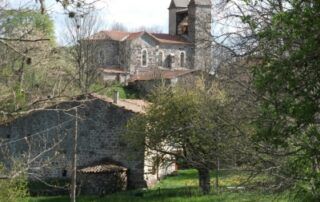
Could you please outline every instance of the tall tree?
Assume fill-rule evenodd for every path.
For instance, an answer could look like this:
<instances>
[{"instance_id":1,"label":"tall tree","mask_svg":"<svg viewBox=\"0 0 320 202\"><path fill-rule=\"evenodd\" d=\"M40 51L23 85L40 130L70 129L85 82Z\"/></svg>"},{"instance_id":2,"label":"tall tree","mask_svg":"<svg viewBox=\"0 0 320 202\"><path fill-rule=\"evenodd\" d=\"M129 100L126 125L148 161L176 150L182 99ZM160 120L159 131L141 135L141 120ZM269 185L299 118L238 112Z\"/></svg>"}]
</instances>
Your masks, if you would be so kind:
<instances>
[{"instance_id":1,"label":"tall tree","mask_svg":"<svg viewBox=\"0 0 320 202\"><path fill-rule=\"evenodd\" d=\"M268 144L272 152L268 152L275 156L281 154L285 156L285 163L281 167L278 174L286 179L285 181L291 185L296 185L312 196L316 200L320 200L320 132L319 127L320 99L320 71L319 67L320 59L320 39L319 35L320 31L320 3L317 1L292 1L289 9L272 16L272 24L259 33L262 45L267 43L272 47L262 49L263 57L262 64L256 67L254 72L254 76L256 87L261 96L265 98L261 103L261 115L257 122L259 130L257 136L258 140Z\"/></svg>"},{"instance_id":2,"label":"tall tree","mask_svg":"<svg viewBox=\"0 0 320 202\"><path fill-rule=\"evenodd\" d=\"M262 1L251 0L247 1L227 1L227 5L234 8L223 17L237 21L237 29L222 34L229 39L226 45L236 56L251 56L251 62L255 67L252 72L258 100L259 116L256 120L257 133L255 137L256 147L259 153L260 165L259 169L275 176L275 182L278 188L298 188L300 197L305 197L306 200L319 200L320 179L319 156L320 139L319 122L319 104L320 87L319 78L320 74L319 67L319 48L320 40L319 36L320 26L319 16L320 6L319 1L310 1L272 0Z\"/></svg>"},{"instance_id":3,"label":"tall tree","mask_svg":"<svg viewBox=\"0 0 320 202\"><path fill-rule=\"evenodd\" d=\"M97 59L100 55L101 46L99 46L100 40L98 39L92 38L92 35L97 32L99 23L98 17L94 14L92 9L85 11L81 8L78 10L82 10L76 13L87 13L85 14L77 14L73 17L69 18L68 25L68 29L69 41L72 46L70 49L71 57L70 59L74 66L74 78L75 84L80 90L82 94L88 94L91 86L97 81L99 74L99 70L101 63Z\"/></svg>"},{"instance_id":4,"label":"tall tree","mask_svg":"<svg viewBox=\"0 0 320 202\"><path fill-rule=\"evenodd\" d=\"M160 88L158 90L151 99L152 103L146 114L138 116L132 119L128 125L128 132L126 136L134 146L138 147L145 146L147 151L160 153L173 156L184 161L190 166L198 170L199 176L199 184L204 194L210 193L210 170L219 168L219 162L226 162L232 158L232 148L235 149L243 137L233 121L231 114L228 107L228 100L224 92L213 86L211 86L207 88L203 87L196 87L192 89L188 89L177 87L172 89Z\"/></svg>"}]
</instances>

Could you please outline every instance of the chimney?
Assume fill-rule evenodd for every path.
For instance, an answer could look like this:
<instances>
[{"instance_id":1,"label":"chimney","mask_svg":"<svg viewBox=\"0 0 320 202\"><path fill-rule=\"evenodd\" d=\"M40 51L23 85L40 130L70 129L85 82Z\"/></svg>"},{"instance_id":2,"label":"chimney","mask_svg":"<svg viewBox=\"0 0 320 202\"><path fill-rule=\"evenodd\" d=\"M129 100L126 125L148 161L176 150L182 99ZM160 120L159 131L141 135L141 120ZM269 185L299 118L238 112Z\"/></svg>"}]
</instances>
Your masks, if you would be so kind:
<instances>
[{"instance_id":1,"label":"chimney","mask_svg":"<svg viewBox=\"0 0 320 202\"><path fill-rule=\"evenodd\" d=\"M116 105L118 103L119 97L119 91L117 90L115 90L114 93L113 101Z\"/></svg>"}]
</instances>

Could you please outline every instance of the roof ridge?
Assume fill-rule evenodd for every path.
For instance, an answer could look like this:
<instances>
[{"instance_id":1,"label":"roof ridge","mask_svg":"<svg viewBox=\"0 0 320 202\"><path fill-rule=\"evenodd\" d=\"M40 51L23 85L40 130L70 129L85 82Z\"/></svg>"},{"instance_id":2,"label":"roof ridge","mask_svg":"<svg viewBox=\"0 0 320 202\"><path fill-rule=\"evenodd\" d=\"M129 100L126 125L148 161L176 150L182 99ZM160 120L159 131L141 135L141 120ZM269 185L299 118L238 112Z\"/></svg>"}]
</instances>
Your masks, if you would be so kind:
<instances>
[{"instance_id":1,"label":"roof ridge","mask_svg":"<svg viewBox=\"0 0 320 202\"><path fill-rule=\"evenodd\" d=\"M96 93L90 93L91 96L97 99L99 99L105 101L118 107L123 108L129 111L136 113L144 114L145 112L145 107L149 105L150 103L144 100L140 99L133 100L127 99L119 99L118 103L114 103L112 98L106 96L100 95ZM135 102L141 102L140 104L136 103ZM134 102L132 101L136 101Z\"/></svg>"}]
</instances>

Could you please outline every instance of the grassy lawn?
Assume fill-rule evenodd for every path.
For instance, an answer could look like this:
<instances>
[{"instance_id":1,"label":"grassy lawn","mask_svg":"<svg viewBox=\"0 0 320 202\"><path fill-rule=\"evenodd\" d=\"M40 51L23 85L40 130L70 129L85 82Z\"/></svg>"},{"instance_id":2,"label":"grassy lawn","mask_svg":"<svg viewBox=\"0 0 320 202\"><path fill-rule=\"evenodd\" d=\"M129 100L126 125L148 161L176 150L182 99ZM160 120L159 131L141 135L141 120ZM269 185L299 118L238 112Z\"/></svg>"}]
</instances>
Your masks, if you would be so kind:
<instances>
[{"instance_id":1,"label":"grassy lawn","mask_svg":"<svg viewBox=\"0 0 320 202\"><path fill-rule=\"evenodd\" d=\"M119 92L119 97L122 99L138 99L139 97L139 93L135 91L135 90L121 84L118 84L116 83L109 86L105 86L101 84L97 83L92 86L90 90L97 93L101 95L107 96L111 98L114 96L114 92L117 91Z\"/></svg>"},{"instance_id":2,"label":"grassy lawn","mask_svg":"<svg viewBox=\"0 0 320 202\"><path fill-rule=\"evenodd\" d=\"M221 186L221 190L218 194L214 189L211 194L207 196L202 196L197 186L197 172L194 170L182 170L177 175L168 177L156 185L153 189L146 191L131 191L119 193L103 197L80 197L77 201L82 202L150 202L211 202L215 201L220 202L273 202L271 201L280 202L288 202L289 200L284 196L279 196L261 192L254 190L249 191L245 189L243 190L228 189L228 187L234 187L238 185L246 178L246 174L233 172L229 172L225 171L221 173L220 184ZM65 202L69 201L68 197L41 197L37 198L31 198L22 202Z\"/></svg>"}]
</instances>

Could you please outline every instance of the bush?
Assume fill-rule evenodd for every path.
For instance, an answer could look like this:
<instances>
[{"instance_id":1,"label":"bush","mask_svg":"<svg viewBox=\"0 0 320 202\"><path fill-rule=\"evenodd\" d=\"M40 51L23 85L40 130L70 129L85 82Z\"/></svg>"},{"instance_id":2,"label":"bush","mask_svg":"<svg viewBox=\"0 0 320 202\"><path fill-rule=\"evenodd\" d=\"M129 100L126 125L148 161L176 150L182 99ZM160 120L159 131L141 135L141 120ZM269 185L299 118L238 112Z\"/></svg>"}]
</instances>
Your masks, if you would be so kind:
<instances>
[{"instance_id":1,"label":"bush","mask_svg":"<svg viewBox=\"0 0 320 202\"><path fill-rule=\"evenodd\" d=\"M19 199L26 198L28 195L29 197L27 185L28 186L26 175L22 173L17 176L13 177L9 177L11 173L10 174L4 166L0 165L0 176L2 176L0 180L0 188L1 186L0 193L0 201L13 202L19 201L17 200Z\"/></svg>"}]
</instances>

